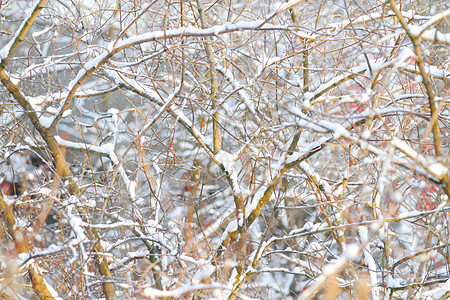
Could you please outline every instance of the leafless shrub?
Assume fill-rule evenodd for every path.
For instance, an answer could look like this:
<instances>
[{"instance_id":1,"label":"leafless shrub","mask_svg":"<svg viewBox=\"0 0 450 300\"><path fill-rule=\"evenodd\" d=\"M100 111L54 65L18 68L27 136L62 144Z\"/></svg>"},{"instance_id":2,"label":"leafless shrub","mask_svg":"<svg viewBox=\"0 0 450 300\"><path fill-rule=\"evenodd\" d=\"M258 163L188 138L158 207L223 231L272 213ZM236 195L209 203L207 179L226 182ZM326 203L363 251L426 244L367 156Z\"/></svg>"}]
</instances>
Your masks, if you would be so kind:
<instances>
[{"instance_id":1,"label":"leafless shrub","mask_svg":"<svg viewBox=\"0 0 450 300\"><path fill-rule=\"evenodd\" d=\"M18 1L0 1L1 156L1 216L0 297L8 299L37 296L41 298L289 298L308 299L318 295L323 298L438 298L447 296L449 271L449 108L449 8L442 2L308 1L111 1Z\"/></svg>"}]
</instances>

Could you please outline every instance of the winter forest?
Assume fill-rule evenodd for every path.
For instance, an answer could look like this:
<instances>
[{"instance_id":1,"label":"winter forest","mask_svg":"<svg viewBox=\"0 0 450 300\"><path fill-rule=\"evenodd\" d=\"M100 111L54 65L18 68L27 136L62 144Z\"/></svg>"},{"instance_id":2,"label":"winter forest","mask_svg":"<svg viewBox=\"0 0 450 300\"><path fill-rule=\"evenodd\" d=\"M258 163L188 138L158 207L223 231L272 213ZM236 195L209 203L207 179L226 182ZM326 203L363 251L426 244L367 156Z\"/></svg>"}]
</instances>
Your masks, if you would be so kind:
<instances>
[{"instance_id":1,"label":"winter forest","mask_svg":"<svg viewBox=\"0 0 450 300\"><path fill-rule=\"evenodd\" d=\"M0 299L442 299L450 297L450 128L450 3L445 0L327 0L33 0L1 0L0 13Z\"/></svg>"}]
</instances>

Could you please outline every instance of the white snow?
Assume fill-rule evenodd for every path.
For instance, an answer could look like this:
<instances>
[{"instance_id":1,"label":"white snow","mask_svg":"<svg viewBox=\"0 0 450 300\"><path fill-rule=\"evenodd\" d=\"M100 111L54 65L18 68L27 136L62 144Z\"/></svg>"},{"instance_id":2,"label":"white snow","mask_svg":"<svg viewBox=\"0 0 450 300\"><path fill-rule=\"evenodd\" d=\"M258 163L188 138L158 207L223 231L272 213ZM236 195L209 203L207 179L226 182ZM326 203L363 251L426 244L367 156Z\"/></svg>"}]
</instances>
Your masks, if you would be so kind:
<instances>
[{"instance_id":1,"label":"white snow","mask_svg":"<svg viewBox=\"0 0 450 300\"><path fill-rule=\"evenodd\" d=\"M40 31L32 33L32 37L35 38L36 38L46 33L52 29L54 25L47 27Z\"/></svg>"},{"instance_id":2,"label":"white snow","mask_svg":"<svg viewBox=\"0 0 450 300\"><path fill-rule=\"evenodd\" d=\"M393 146L397 148L403 152L408 156L411 158L416 159L418 158L418 155L416 151L409 146L406 142L401 140L396 137L393 137L391 143Z\"/></svg>"},{"instance_id":3,"label":"white snow","mask_svg":"<svg viewBox=\"0 0 450 300\"><path fill-rule=\"evenodd\" d=\"M217 289L221 290L226 289L226 286L216 283L210 284L186 284L172 290L159 290L152 287L145 287L142 292L143 296L150 299L173 298L184 298L183 295L199 290Z\"/></svg>"},{"instance_id":4,"label":"white snow","mask_svg":"<svg viewBox=\"0 0 450 300\"><path fill-rule=\"evenodd\" d=\"M350 25L354 25L353 26L365 23L374 21L378 19L383 18L390 16L395 16L395 13L392 11L387 11L382 13L376 12L369 14L364 14L358 17L351 20L346 19L340 22L332 23L327 26L333 29L330 31L340 30ZM416 20L428 20L430 17L420 15L411 10L407 11L400 11L401 15L406 18Z\"/></svg>"},{"instance_id":5,"label":"white snow","mask_svg":"<svg viewBox=\"0 0 450 300\"><path fill-rule=\"evenodd\" d=\"M303 226L302 228L295 229L290 231L289 234L289 235L293 235L306 232L310 232L314 227L314 224L311 222L306 222Z\"/></svg>"},{"instance_id":6,"label":"white snow","mask_svg":"<svg viewBox=\"0 0 450 300\"><path fill-rule=\"evenodd\" d=\"M39 193L42 194L40 195L51 196L52 192L52 190L46 187L42 187L39 189Z\"/></svg>"},{"instance_id":7,"label":"white snow","mask_svg":"<svg viewBox=\"0 0 450 300\"><path fill-rule=\"evenodd\" d=\"M92 224L84 222L83 221L81 225L84 227L94 228L105 229L110 229L120 227L125 227L142 226L142 224L130 221L123 221L121 222L117 222L109 224Z\"/></svg>"},{"instance_id":8,"label":"white snow","mask_svg":"<svg viewBox=\"0 0 450 300\"><path fill-rule=\"evenodd\" d=\"M306 92L304 95L304 105L309 108L311 100L321 95L326 91L330 90L333 85L335 85L349 77L354 76L354 74L361 73L367 70L368 69L367 65L363 65L355 67L354 67L348 70L346 74L335 76L325 83L321 84L317 87L313 88L314 92Z\"/></svg>"},{"instance_id":9,"label":"white snow","mask_svg":"<svg viewBox=\"0 0 450 300\"><path fill-rule=\"evenodd\" d=\"M232 72L228 69L224 68L221 64L217 64L216 67L220 72L224 74L226 78L233 86L238 92L238 94L242 99L247 108L251 113L252 115L256 116L256 113L255 108L252 101L248 96L245 90L245 87L240 84L235 78Z\"/></svg>"},{"instance_id":10,"label":"white snow","mask_svg":"<svg viewBox=\"0 0 450 300\"><path fill-rule=\"evenodd\" d=\"M107 47L108 53L112 53L122 49L127 48L133 45L157 40L162 39L166 39L180 37L196 37L219 35L236 31L249 30L265 30L269 29L276 30L287 30L289 26L279 26L268 23L264 20L256 20L252 21L241 21L234 23L226 23L221 25L217 25L207 28L198 28L193 26L183 27L162 31L154 31L145 33L128 38L121 41L111 41ZM313 40L313 35L306 34L306 36Z\"/></svg>"},{"instance_id":11,"label":"white snow","mask_svg":"<svg viewBox=\"0 0 450 300\"><path fill-rule=\"evenodd\" d=\"M235 168L234 166L235 162L235 158L234 155L223 150L220 150L215 156L218 161L222 164L227 171L231 174L232 170L233 172Z\"/></svg>"},{"instance_id":12,"label":"white snow","mask_svg":"<svg viewBox=\"0 0 450 300\"><path fill-rule=\"evenodd\" d=\"M381 299L381 291L379 286L378 288L378 283L377 272L378 268L373 255L371 252L369 244L369 239L367 227L363 226L359 226L358 231L361 241L365 246L363 249L364 256L364 260L368 268L370 278L372 294L372 299Z\"/></svg>"},{"instance_id":13,"label":"white snow","mask_svg":"<svg viewBox=\"0 0 450 300\"><path fill-rule=\"evenodd\" d=\"M93 152L104 155L110 158L111 160L114 164L118 164L120 162L119 161L114 151L114 145L110 143L104 143L106 144L100 146L84 143L78 143L65 140L58 136L54 136L59 145L69 148L75 149L92 151Z\"/></svg>"},{"instance_id":14,"label":"white snow","mask_svg":"<svg viewBox=\"0 0 450 300\"><path fill-rule=\"evenodd\" d=\"M72 113L72 111L73 110L69 109L65 111L64 112L62 115L63 118L69 117Z\"/></svg>"},{"instance_id":15,"label":"white snow","mask_svg":"<svg viewBox=\"0 0 450 300\"><path fill-rule=\"evenodd\" d=\"M418 162L428 172L433 176L441 180L448 172L448 168L441 164L437 162L431 161L431 162L424 157L420 155L405 142L401 140L396 137L392 137L391 143L393 146L401 151L409 157Z\"/></svg>"},{"instance_id":16,"label":"white snow","mask_svg":"<svg viewBox=\"0 0 450 300\"><path fill-rule=\"evenodd\" d=\"M428 169L432 175L439 179L442 179L448 173L449 169L443 165L439 163L432 163L428 168Z\"/></svg>"},{"instance_id":17,"label":"white snow","mask_svg":"<svg viewBox=\"0 0 450 300\"><path fill-rule=\"evenodd\" d=\"M448 9L435 15L430 18L430 19L420 26L416 26L412 25L413 26L408 26L408 29L413 36L418 37L426 30L438 22L450 16L450 9Z\"/></svg>"},{"instance_id":18,"label":"white snow","mask_svg":"<svg viewBox=\"0 0 450 300\"><path fill-rule=\"evenodd\" d=\"M9 54L11 48L14 43L14 38L10 40L4 47L0 49L0 59L2 62L4 58L5 60Z\"/></svg>"},{"instance_id":19,"label":"white snow","mask_svg":"<svg viewBox=\"0 0 450 300\"><path fill-rule=\"evenodd\" d=\"M409 212L405 212L398 214L397 218L398 217L400 219L406 219L420 216L422 213L418 211L407 211Z\"/></svg>"},{"instance_id":20,"label":"white snow","mask_svg":"<svg viewBox=\"0 0 450 300\"><path fill-rule=\"evenodd\" d=\"M49 114L54 114L54 115L58 114L58 109L55 108L50 106L51 107L47 107L46 112L51 113Z\"/></svg>"},{"instance_id":21,"label":"white snow","mask_svg":"<svg viewBox=\"0 0 450 300\"><path fill-rule=\"evenodd\" d=\"M192 283L194 284L198 284L203 280L207 278L210 278L212 273L216 270L216 268L210 264L203 264L199 269L194 275L192 279Z\"/></svg>"},{"instance_id":22,"label":"white snow","mask_svg":"<svg viewBox=\"0 0 450 300\"><path fill-rule=\"evenodd\" d=\"M387 280L387 287L390 288L395 288L402 287L402 285L395 279L390 275L392 274L389 274Z\"/></svg>"},{"instance_id":23,"label":"white snow","mask_svg":"<svg viewBox=\"0 0 450 300\"><path fill-rule=\"evenodd\" d=\"M270 65L276 64L283 59L280 57L272 57L268 59L266 59L268 60L264 63L265 67L272 66Z\"/></svg>"},{"instance_id":24,"label":"white snow","mask_svg":"<svg viewBox=\"0 0 450 300\"><path fill-rule=\"evenodd\" d=\"M287 2L281 2L276 10L277 13L280 13L291 8L296 5L304 1L302 0L291 0Z\"/></svg>"},{"instance_id":25,"label":"white snow","mask_svg":"<svg viewBox=\"0 0 450 300\"><path fill-rule=\"evenodd\" d=\"M36 7L39 3L39 1L34 1L33 6L28 10L26 15L20 26L19 26L14 35L10 40L4 47L0 49L0 62L7 58L10 53L11 49L12 46L18 37L20 33L26 25L30 18Z\"/></svg>"},{"instance_id":26,"label":"white snow","mask_svg":"<svg viewBox=\"0 0 450 300\"><path fill-rule=\"evenodd\" d=\"M237 230L238 230L238 220L232 220L227 226L222 235L220 242L220 245L228 236L228 234Z\"/></svg>"},{"instance_id":27,"label":"white snow","mask_svg":"<svg viewBox=\"0 0 450 300\"><path fill-rule=\"evenodd\" d=\"M41 109L38 107L43 104L46 100L46 97L44 96L36 96L34 97L28 97L26 98L27 100L33 108L33 109L37 110Z\"/></svg>"},{"instance_id":28,"label":"white snow","mask_svg":"<svg viewBox=\"0 0 450 300\"><path fill-rule=\"evenodd\" d=\"M99 65L104 63L109 54L106 50L93 59L85 63L84 65L77 74L75 78L68 84L68 90L71 91L74 89L75 85L79 83L82 78L87 75L88 72L91 72L99 66Z\"/></svg>"},{"instance_id":29,"label":"white snow","mask_svg":"<svg viewBox=\"0 0 450 300\"><path fill-rule=\"evenodd\" d=\"M247 205L245 209L245 215L248 216L257 208L260 200L261 200L268 188L268 186L266 185L262 185L257 191L252 198L251 202L248 204Z\"/></svg>"},{"instance_id":30,"label":"white snow","mask_svg":"<svg viewBox=\"0 0 450 300\"><path fill-rule=\"evenodd\" d=\"M84 242L84 241L88 240L86 236L82 227L83 222L81 218L73 214L72 213L73 207L74 209L73 205L69 205L67 208L68 221L72 229L76 235L77 242L80 243Z\"/></svg>"},{"instance_id":31,"label":"white snow","mask_svg":"<svg viewBox=\"0 0 450 300\"><path fill-rule=\"evenodd\" d=\"M347 129L345 129L342 125L338 123L334 123L324 120L320 120L317 124L327 129L328 132L332 132L333 133L333 137L334 139L338 139L341 137L348 137L351 135L350 134Z\"/></svg>"},{"instance_id":32,"label":"white snow","mask_svg":"<svg viewBox=\"0 0 450 300\"><path fill-rule=\"evenodd\" d=\"M432 29L424 31L421 36L421 39L424 40L433 42L442 43L448 45L450 45L450 33L443 33L439 31L434 28L432 28Z\"/></svg>"},{"instance_id":33,"label":"white snow","mask_svg":"<svg viewBox=\"0 0 450 300\"><path fill-rule=\"evenodd\" d=\"M426 73L434 77L439 78L445 79L449 77L450 75L450 71L438 68L439 67L426 65L424 67ZM418 67L414 65L408 65L404 64L400 66L406 70L410 71L412 73L417 73L418 71ZM422 82L422 77L418 76L417 80L418 82Z\"/></svg>"},{"instance_id":34,"label":"white snow","mask_svg":"<svg viewBox=\"0 0 450 300\"><path fill-rule=\"evenodd\" d=\"M439 286L435 288L430 290L423 293L423 296L429 296L433 299L442 299L440 298L444 297L445 293L450 291L450 279L449 279L444 283L440 284Z\"/></svg>"}]
</instances>

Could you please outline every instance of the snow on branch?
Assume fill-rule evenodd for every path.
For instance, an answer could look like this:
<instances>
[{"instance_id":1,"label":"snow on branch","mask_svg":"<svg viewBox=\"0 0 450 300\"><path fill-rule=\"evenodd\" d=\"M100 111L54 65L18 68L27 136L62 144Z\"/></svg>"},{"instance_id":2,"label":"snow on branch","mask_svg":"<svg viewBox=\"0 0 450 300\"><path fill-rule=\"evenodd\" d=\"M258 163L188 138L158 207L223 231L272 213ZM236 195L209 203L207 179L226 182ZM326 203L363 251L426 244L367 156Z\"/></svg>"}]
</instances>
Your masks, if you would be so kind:
<instances>
[{"instance_id":1,"label":"snow on branch","mask_svg":"<svg viewBox=\"0 0 450 300\"><path fill-rule=\"evenodd\" d=\"M446 45L450 45L450 33L443 33L434 28L422 32L421 36L420 34L421 39L426 41L444 44Z\"/></svg>"},{"instance_id":2,"label":"snow on branch","mask_svg":"<svg viewBox=\"0 0 450 300\"><path fill-rule=\"evenodd\" d=\"M84 151L96 153L107 157L111 160L114 165L118 165L118 172L121 176L122 180L124 183L132 199L135 199L136 195L136 181L130 180L125 170L121 164L114 150L115 146L111 143L106 143L100 146L84 143L77 143L65 140L58 136L54 136L59 145L72 149L80 151Z\"/></svg>"},{"instance_id":3,"label":"snow on branch","mask_svg":"<svg viewBox=\"0 0 450 300\"><path fill-rule=\"evenodd\" d=\"M166 291L156 289L152 287L146 287L142 289L141 295L146 298L152 299L171 298L183 298L183 295L200 290L211 290L209 289L218 290L222 290L227 289L227 286L222 284L216 283L209 284L192 284L184 285L175 289L171 290L164 290Z\"/></svg>"},{"instance_id":4,"label":"snow on branch","mask_svg":"<svg viewBox=\"0 0 450 300\"><path fill-rule=\"evenodd\" d=\"M415 161L417 161L421 166L423 168L433 176L440 180L444 180L448 177L449 169L440 163L426 158L419 154L413 149L404 141L401 140L395 137L391 141L392 146L393 146Z\"/></svg>"},{"instance_id":5,"label":"snow on branch","mask_svg":"<svg viewBox=\"0 0 450 300\"><path fill-rule=\"evenodd\" d=\"M14 35L11 39L5 46L0 49L0 70L3 70L9 62L25 37L28 32L32 26L35 20L44 6L48 0L39 0L41 1L36 1L33 7L29 9L23 21Z\"/></svg>"},{"instance_id":6,"label":"snow on branch","mask_svg":"<svg viewBox=\"0 0 450 300\"><path fill-rule=\"evenodd\" d=\"M392 17L395 16L395 13L391 11L388 12L379 13L377 12L363 15L351 20L346 19L342 21L329 24L330 25L327 26L331 28L331 32L335 31L339 31L345 28L350 25L357 25L365 23L370 22L388 17ZM428 20L429 17L416 14L411 10L406 12L402 11L401 13L403 17L413 20Z\"/></svg>"},{"instance_id":7,"label":"snow on branch","mask_svg":"<svg viewBox=\"0 0 450 300\"><path fill-rule=\"evenodd\" d=\"M199 28L191 26L187 27L181 27L177 29L154 31L128 38L118 42L115 41L110 43L107 48L110 53L115 53L131 46L147 42L155 41L157 40L184 37L202 37L220 35L233 32L240 31L269 30L288 30L289 26L274 25L266 23L266 20L256 20L254 21L241 21L234 23L226 23L222 25L216 25L209 28ZM311 39L317 38L312 34L304 34Z\"/></svg>"},{"instance_id":8,"label":"snow on branch","mask_svg":"<svg viewBox=\"0 0 450 300\"><path fill-rule=\"evenodd\" d=\"M131 91L140 95L165 108L159 112L167 111L172 114L175 119L184 127L186 128L197 141L209 156L221 169L225 167L216 157L210 147L206 141L206 137L199 131L179 108L172 104L172 101L167 101L163 100L158 94L144 87L136 81L132 79L119 76L117 72L107 71L108 76L114 79L115 83L122 87L124 87ZM231 171L227 174L234 174ZM239 187L233 184L235 188ZM222 170L226 172L226 168ZM171 96L168 97L173 100Z\"/></svg>"},{"instance_id":9,"label":"snow on branch","mask_svg":"<svg viewBox=\"0 0 450 300\"><path fill-rule=\"evenodd\" d=\"M356 222L348 224L338 225L330 227L324 223L311 225L311 223L306 223L303 228L294 230L288 234L283 236L277 237L273 237L264 244L266 248L270 246L275 243L288 241L289 240L296 239L313 235L320 233L329 232L344 229L352 228L358 226L367 226L379 228L382 224L386 223L397 222L405 220L420 220L427 216L433 215L439 213L444 213L450 211L450 206L446 206L445 203L443 206L439 206L438 208L426 211L411 211L407 213L402 213L397 216L389 218L368 221Z\"/></svg>"},{"instance_id":10,"label":"snow on branch","mask_svg":"<svg viewBox=\"0 0 450 300\"><path fill-rule=\"evenodd\" d=\"M408 29L411 34L416 37L420 37L425 31L435 24L444 19L449 17L450 15L450 9L448 9L435 15L423 24L419 26L413 25L408 25Z\"/></svg>"},{"instance_id":11,"label":"snow on branch","mask_svg":"<svg viewBox=\"0 0 450 300\"><path fill-rule=\"evenodd\" d=\"M224 67L220 64L217 64L216 67L218 71L222 73L225 77L231 84L235 90L244 102L247 108L253 116L257 117L256 111L252 101L248 96L245 90L245 87L240 84L235 78L232 72L228 69Z\"/></svg>"},{"instance_id":12,"label":"snow on branch","mask_svg":"<svg viewBox=\"0 0 450 300\"><path fill-rule=\"evenodd\" d=\"M286 235L278 237L272 237L266 241L262 241L262 244L250 255L249 259L251 263L245 273L246 274L250 274L255 267L257 266L261 259L263 254L275 243L284 243L287 241L309 236L315 235L319 233L344 230L345 229L357 227L369 227L374 230L376 230L384 224L392 222L396 222L404 220L411 220L421 219L427 216L450 211L450 206L443 205L435 209L427 211L413 211L406 214L401 214L395 217L383 219L384 220L375 220L359 222L334 226L331 227L326 225L326 223L317 223L313 224L308 222L301 228L293 230ZM354 245L349 245L346 252L351 255L355 255L363 250L366 243L355 253ZM226 232L230 232L231 228L229 227L235 227L235 231L237 228L237 224L232 222L235 225L229 225ZM240 280L245 280L244 275Z\"/></svg>"},{"instance_id":13,"label":"snow on branch","mask_svg":"<svg viewBox=\"0 0 450 300\"><path fill-rule=\"evenodd\" d=\"M302 2L304 1L302 0L291 0L287 2L281 2L276 10L276 13L280 13L285 11L297 5Z\"/></svg>"},{"instance_id":14,"label":"snow on branch","mask_svg":"<svg viewBox=\"0 0 450 300\"><path fill-rule=\"evenodd\" d=\"M292 168L319 151L328 143L335 139L329 138L320 141L326 141L319 145L315 141L310 145L311 151L300 155L296 152L287 156L283 156L281 164L277 165L274 171L275 174L269 181L262 184L253 196L250 202L245 208L246 228L249 228L260 214L262 209L271 198L275 188L278 184L286 171ZM239 225L240 220L235 220L229 223L222 235L219 248L223 246L224 241L230 237L234 240L238 237L237 233L240 223Z\"/></svg>"},{"instance_id":15,"label":"snow on branch","mask_svg":"<svg viewBox=\"0 0 450 300\"><path fill-rule=\"evenodd\" d=\"M167 100L163 100L158 94L142 86L135 80L119 76L117 72L107 71L108 76L114 79L115 83L128 89L144 97L149 98L154 102L161 106L160 110L156 117L141 132L142 136L166 110L169 112L188 130L201 146L209 157L218 165L225 174L235 198L242 199L241 190L238 183L237 174L233 167L234 157L231 161L224 151L214 154L210 146L206 143L206 139L200 131L196 129L192 123L181 110L172 104L176 97L181 91L181 86L179 86L177 90L169 96ZM119 170L123 169L122 164L119 164Z\"/></svg>"},{"instance_id":16,"label":"snow on branch","mask_svg":"<svg viewBox=\"0 0 450 300\"><path fill-rule=\"evenodd\" d=\"M191 26L187 27L182 27L177 29L154 31L134 36L120 41L116 40L110 42L104 51L98 56L84 64L73 80L68 85L68 94L63 104L60 108L57 116L53 121L49 129L53 131L61 118L64 111L68 109L70 103L76 91L87 78L93 74L93 72L101 67L112 57L117 53L125 49L140 44L165 39L187 37L197 37L214 36L239 31L272 30L288 30L289 26L283 26L267 24L267 20L257 20L255 21L242 21L234 23L226 23L222 25L216 25L209 28L199 28ZM310 34L304 34L311 39L317 38Z\"/></svg>"},{"instance_id":17,"label":"snow on branch","mask_svg":"<svg viewBox=\"0 0 450 300\"><path fill-rule=\"evenodd\" d=\"M327 280L334 277L347 266L348 263L353 260L356 259L362 250L362 245L349 245L343 254L336 260L331 262L324 267L320 276L316 277L314 283L300 294L298 298L299 300L308 299L312 298L318 291L326 285Z\"/></svg>"},{"instance_id":18,"label":"snow on branch","mask_svg":"<svg viewBox=\"0 0 450 300\"><path fill-rule=\"evenodd\" d=\"M72 142L67 140L65 140L59 136L55 136L56 141L57 139L58 144L69 149L71 149L83 152L91 152L99 154L107 157L116 165L119 161L114 151L114 145L107 143L101 146L94 145L92 144Z\"/></svg>"},{"instance_id":19,"label":"snow on branch","mask_svg":"<svg viewBox=\"0 0 450 300\"><path fill-rule=\"evenodd\" d=\"M324 133L329 133L333 134L333 140L343 137L351 141L363 149L367 150L381 158L385 157L385 152L375 147L364 140L351 133L350 131L340 124L322 120L315 122L302 113L300 109L291 109L290 112L301 118L297 123L299 126L310 129L317 132ZM448 186L448 177L447 179L448 168L435 161L429 161L419 154L404 142L395 137L391 141L392 146L400 150L409 157L418 162L424 170L434 177L442 181ZM404 159L393 160L396 163L404 166L408 166L408 163ZM302 157L296 154L296 159L292 163L296 164L300 162ZM380 110L378 115L383 116L384 111ZM362 118L358 120L358 124L366 118ZM415 171L421 173L419 169Z\"/></svg>"},{"instance_id":20,"label":"snow on branch","mask_svg":"<svg viewBox=\"0 0 450 300\"><path fill-rule=\"evenodd\" d=\"M431 76L445 80L446 79L448 80L450 77L450 71L445 70L439 68L435 66L431 66L427 65L424 64L424 68L426 73ZM416 66L412 65L401 64L401 68L409 72L416 73L416 75L419 71ZM447 38L448 38L448 42L450 42L450 33ZM423 76L420 73L419 76Z\"/></svg>"},{"instance_id":21,"label":"snow on branch","mask_svg":"<svg viewBox=\"0 0 450 300\"><path fill-rule=\"evenodd\" d=\"M331 89L346 81L355 77L360 74L364 73L368 68L366 64L361 66L354 67L349 69L347 74L336 76L327 82L322 84L316 88L315 87L313 92L306 92L304 95L304 100L303 104L307 107L309 107L311 102L317 98L324 94Z\"/></svg>"},{"instance_id":22,"label":"snow on branch","mask_svg":"<svg viewBox=\"0 0 450 300\"><path fill-rule=\"evenodd\" d=\"M368 231L367 227L361 226L357 229L362 242L365 246L363 250L364 256L364 260L368 268L369 273L370 277L370 281L372 290L372 299L381 299L381 290L378 286L378 281L377 274L378 268L372 253L370 249Z\"/></svg>"},{"instance_id":23,"label":"snow on branch","mask_svg":"<svg viewBox=\"0 0 450 300\"><path fill-rule=\"evenodd\" d=\"M215 157L218 162L222 165L225 171L229 176L231 179L232 184L231 185L233 192L240 195L241 191L238 180L235 165L237 158L236 156L223 150L220 150L219 152L215 154Z\"/></svg>"}]
</instances>

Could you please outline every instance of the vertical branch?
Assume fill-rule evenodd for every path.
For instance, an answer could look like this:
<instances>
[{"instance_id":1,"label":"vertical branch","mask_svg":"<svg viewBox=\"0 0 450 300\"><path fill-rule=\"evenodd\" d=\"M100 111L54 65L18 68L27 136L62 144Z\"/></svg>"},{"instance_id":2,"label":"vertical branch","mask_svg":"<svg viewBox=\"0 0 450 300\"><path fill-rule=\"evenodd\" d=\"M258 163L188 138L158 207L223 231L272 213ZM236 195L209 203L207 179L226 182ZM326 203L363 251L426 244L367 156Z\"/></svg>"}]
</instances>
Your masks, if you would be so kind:
<instances>
[{"instance_id":1,"label":"vertical branch","mask_svg":"<svg viewBox=\"0 0 450 300\"><path fill-rule=\"evenodd\" d=\"M426 71L424 66L423 53L420 46L419 36L412 34L407 25L402 15L397 8L394 0L389 0L390 6L398 18L401 25L411 40L412 41L417 58L417 62L427 94L431 113L431 118L430 123L432 127L433 136L434 140L435 152L437 156L442 156L442 148L441 144L440 133L438 118L438 112L436 108L435 97L428 74Z\"/></svg>"},{"instance_id":2,"label":"vertical branch","mask_svg":"<svg viewBox=\"0 0 450 300\"><path fill-rule=\"evenodd\" d=\"M303 54L303 68L304 66L303 73L303 88L302 90L304 94L308 91L309 81L309 72L308 68L309 66L308 57L309 53L307 49ZM302 132L302 129L297 127L292 141L290 145L288 150L288 154L290 155L294 152L296 148ZM298 28L298 18L296 13L295 12L293 7L292 7L288 10L290 11L291 19L295 28Z\"/></svg>"},{"instance_id":3,"label":"vertical branch","mask_svg":"<svg viewBox=\"0 0 450 300\"><path fill-rule=\"evenodd\" d=\"M309 71L309 51L307 48L303 53L303 93L304 93L308 92L309 84L310 86ZM305 43L309 45L309 44L305 39L304 41Z\"/></svg>"},{"instance_id":4,"label":"vertical branch","mask_svg":"<svg viewBox=\"0 0 450 300\"><path fill-rule=\"evenodd\" d=\"M308 49L304 51L303 52L303 93L307 93L310 82L309 77L309 51ZM298 18L296 13L295 12L293 7L292 7L288 10L290 11L291 19L295 28L298 28ZM301 39L306 45L309 42L305 39Z\"/></svg>"},{"instance_id":5,"label":"vertical branch","mask_svg":"<svg viewBox=\"0 0 450 300\"><path fill-rule=\"evenodd\" d=\"M213 150L215 155L220 151L221 147L220 142L219 122L218 104L217 106L219 92L218 87L217 74L215 64L215 57L211 46L206 40L204 43L209 66L208 71L210 77L213 119ZM238 222L238 232L240 233L237 248L238 263L236 270L239 276L241 275L244 269L246 260L246 250L245 227L245 222L246 218L243 198L239 195L235 195L234 198ZM202 28L207 28L206 18L204 13L204 9L201 0L197 0L197 6ZM230 174L226 171L227 178L230 182ZM233 293L229 299L233 299L236 297ZM230 186L233 186L232 181Z\"/></svg>"},{"instance_id":6,"label":"vertical branch","mask_svg":"<svg viewBox=\"0 0 450 300\"><path fill-rule=\"evenodd\" d=\"M342 216L342 208L339 201L333 194L329 185L326 181L321 179L315 172L311 166L307 161L303 161L298 166L294 167L306 175L315 185L319 193L323 193L327 202L329 203L333 202L337 208L337 212L333 215L335 215L335 223L338 225L343 225L344 223ZM338 244L341 250L345 250L346 246L346 240L344 230L339 230L337 236ZM326 211L323 207L322 212L326 218L331 228L332 224Z\"/></svg>"},{"instance_id":7,"label":"vertical branch","mask_svg":"<svg viewBox=\"0 0 450 300\"><path fill-rule=\"evenodd\" d=\"M219 114L217 108L218 92L218 87L217 74L215 64L215 59L213 51L211 45L206 41L204 41L205 49L207 56L209 66L208 71L210 77L211 89L212 108L213 114L213 147L214 153L219 152L221 148L220 143L220 136L218 123L219 119ZM199 14L201 24L202 28L207 28L206 18L204 13L204 9L201 0L197 0L197 6Z\"/></svg>"},{"instance_id":8,"label":"vertical branch","mask_svg":"<svg viewBox=\"0 0 450 300\"><path fill-rule=\"evenodd\" d=\"M302 172L310 178L316 186L321 193L323 191L328 203L331 201L333 197L331 191L326 182L322 183L318 180L316 175L309 164L305 163L307 168L302 168ZM303 93L307 93L310 84L309 73L309 51L305 50L303 53ZM288 149L288 153L290 156L294 152L300 137L302 130L298 128ZM339 242L338 245L343 249L345 249L346 241L344 231L340 230L337 237ZM337 225L343 225L342 213L341 215L342 210L339 204L339 201L336 201L336 205L338 209L339 213L337 214L336 221ZM298 18L295 12L293 7L290 8L290 13L293 24L298 29ZM310 43L305 39L301 39L307 46ZM326 190L323 189L323 186L327 186ZM326 214L326 210L322 211ZM310 172L306 171L309 169Z\"/></svg>"},{"instance_id":9,"label":"vertical branch","mask_svg":"<svg viewBox=\"0 0 450 300\"><path fill-rule=\"evenodd\" d=\"M219 152L221 148L220 143L219 126L218 122L219 118L217 103L218 95L218 87L217 74L215 64L215 59L213 51L211 47L206 40L204 43L208 61L209 65L209 71L211 86L212 108L213 112L213 148L215 155ZM243 221L239 223L239 232L241 233L241 237L240 242L244 244L244 239L245 221L246 219L243 198L236 194L234 198L235 202L238 221L239 220ZM201 0L197 0L197 5L199 13L201 25L203 28L207 28L206 19L204 13L204 9ZM242 270L245 262L244 254L242 256L242 260L240 260L238 269ZM227 171L227 178L230 182L231 186L233 186L230 180L230 175ZM244 248L240 247L242 249Z\"/></svg>"}]
</instances>

